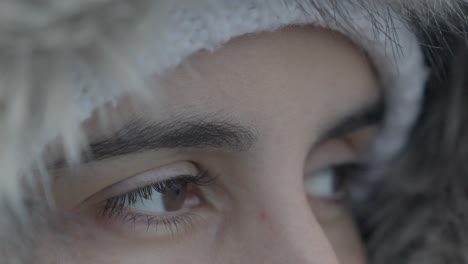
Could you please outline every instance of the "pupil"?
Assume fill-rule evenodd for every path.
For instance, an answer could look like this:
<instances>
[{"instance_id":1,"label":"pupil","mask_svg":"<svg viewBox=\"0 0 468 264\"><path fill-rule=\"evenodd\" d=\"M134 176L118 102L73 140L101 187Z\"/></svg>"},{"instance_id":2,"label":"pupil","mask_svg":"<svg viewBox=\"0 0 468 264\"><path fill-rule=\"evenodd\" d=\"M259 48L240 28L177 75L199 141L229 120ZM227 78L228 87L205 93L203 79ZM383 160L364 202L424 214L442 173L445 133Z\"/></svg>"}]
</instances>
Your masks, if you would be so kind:
<instances>
[{"instance_id":1,"label":"pupil","mask_svg":"<svg viewBox=\"0 0 468 264\"><path fill-rule=\"evenodd\" d=\"M187 194L187 184L174 184L168 188L163 194L163 203L166 211L176 211L181 210L185 202Z\"/></svg>"}]
</instances>

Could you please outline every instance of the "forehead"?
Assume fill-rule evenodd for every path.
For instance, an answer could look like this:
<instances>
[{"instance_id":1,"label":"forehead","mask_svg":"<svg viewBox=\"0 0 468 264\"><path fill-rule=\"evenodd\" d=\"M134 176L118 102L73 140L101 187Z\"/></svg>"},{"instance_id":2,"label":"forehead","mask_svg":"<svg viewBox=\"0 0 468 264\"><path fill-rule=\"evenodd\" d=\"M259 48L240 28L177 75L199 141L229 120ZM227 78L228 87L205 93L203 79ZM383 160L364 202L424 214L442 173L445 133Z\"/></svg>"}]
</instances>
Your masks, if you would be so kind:
<instances>
[{"instance_id":1,"label":"forehead","mask_svg":"<svg viewBox=\"0 0 468 264\"><path fill-rule=\"evenodd\" d=\"M317 28L304 26L286 28L272 32L265 32L240 36L214 51L201 51L190 57L162 79L151 82L151 99L147 100L148 104L140 104L130 100L131 95L125 98L117 107L108 113L119 117L119 122L124 123L137 117L141 119L164 120L183 115L209 116L215 114L239 121L253 124L261 129L274 129L274 125L291 126L297 127L301 123L307 131L359 108L376 100L378 96L377 86L372 69L364 53L339 33ZM95 117L87 122L86 129L93 134L96 130L97 118Z\"/></svg>"}]
</instances>

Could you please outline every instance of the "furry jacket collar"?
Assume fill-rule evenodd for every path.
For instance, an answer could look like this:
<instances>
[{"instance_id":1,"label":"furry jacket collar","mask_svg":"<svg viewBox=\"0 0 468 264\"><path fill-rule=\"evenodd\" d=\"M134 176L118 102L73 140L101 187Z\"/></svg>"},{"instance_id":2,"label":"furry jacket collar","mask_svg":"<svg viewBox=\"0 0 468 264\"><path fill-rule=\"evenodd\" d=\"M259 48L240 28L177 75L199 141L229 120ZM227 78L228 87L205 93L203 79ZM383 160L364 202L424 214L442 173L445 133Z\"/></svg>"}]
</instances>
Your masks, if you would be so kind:
<instances>
[{"instance_id":1,"label":"furry jacket collar","mask_svg":"<svg viewBox=\"0 0 468 264\"><path fill-rule=\"evenodd\" d=\"M438 45L445 49L451 49L450 37L463 36L466 28L466 3L462 0L417 0L413 1L399 0L282 0L274 1L260 0L224 1L204 0L92 0L65 0L27 1L8 0L0 2L0 162L1 169L0 204L11 214L0 215L0 254L5 253L7 261L21 260L27 249L9 254L2 250L6 240L10 245L29 245L24 241L34 241L34 236L28 232L19 232L12 241L11 230L22 230L15 219L16 214L33 213L10 208L25 208L23 202L25 198L23 183L33 180L31 168L39 169L43 166L42 154L46 143L57 137L62 140L68 163L78 162L80 150L87 144L79 129L80 124L98 106L110 101L116 101L125 91L145 95L145 79L150 75L160 76L175 66L185 57L200 49L214 49L235 36L251 32L271 30L290 24L314 24L340 31L366 50L378 69L384 86L388 86L386 100L395 106L387 114L384 132L375 146L375 155L380 159L375 161L377 167L398 151L417 116L428 71L443 70L448 56L442 56L440 51L430 47ZM373 195L376 181L375 177L356 185L356 200L363 201ZM372 254L379 263L389 263L383 256L402 256L401 247L393 247L400 252L389 252L371 244ZM374 224L363 228L377 229ZM402 108L406 109L405 116L400 115ZM214 25L228 25L222 28Z\"/></svg>"}]
</instances>

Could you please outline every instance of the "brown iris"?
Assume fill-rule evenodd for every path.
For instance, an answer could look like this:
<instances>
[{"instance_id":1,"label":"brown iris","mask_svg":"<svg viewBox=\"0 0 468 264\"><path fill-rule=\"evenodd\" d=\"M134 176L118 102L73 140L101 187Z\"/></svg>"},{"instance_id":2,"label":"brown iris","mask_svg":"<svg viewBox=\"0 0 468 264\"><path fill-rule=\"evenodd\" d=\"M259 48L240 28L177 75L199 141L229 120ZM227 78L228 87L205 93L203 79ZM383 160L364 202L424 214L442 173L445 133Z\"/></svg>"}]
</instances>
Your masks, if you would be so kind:
<instances>
[{"instance_id":1,"label":"brown iris","mask_svg":"<svg viewBox=\"0 0 468 264\"><path fill-rule=\"evenodd\" d=\"M189 190L189 184L184 182L168 181L165 185L160 191L162 193L162 197L165 211L177 211L182 209L184 205L187 198L188 188Z\"/></svg>"}]
</instances>

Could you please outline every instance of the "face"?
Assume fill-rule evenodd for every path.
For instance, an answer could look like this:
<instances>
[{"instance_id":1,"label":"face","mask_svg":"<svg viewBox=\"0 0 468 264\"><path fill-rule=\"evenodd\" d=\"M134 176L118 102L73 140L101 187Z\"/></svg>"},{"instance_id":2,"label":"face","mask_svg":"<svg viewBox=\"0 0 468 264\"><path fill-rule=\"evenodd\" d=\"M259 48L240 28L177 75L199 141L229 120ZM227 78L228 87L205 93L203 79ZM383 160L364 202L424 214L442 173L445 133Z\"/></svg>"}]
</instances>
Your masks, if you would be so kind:
<instances>
[{"instance_id":1,"label":"face","mask_svg":"<svg viewBox=\"0 0 468 264\"><path fill-rule=\"evenodd\" d=\"M144 103L128 94L117 106L106 105L101 109L107 113L107 123L103 126L98 112L82 125L90 141L89 153L78 168L70 169L62 167L51 168L54 200L57 206L79 224L71 224L62 231L74 238L69 246L54 250L43 248L41 253L49 262L92 263L347 263L365 263L362 246L350 214L346 208L346 184L359 166L361 154L365 151L373 137L377 126L379 93L372 69L363 53L339 34L311 27L292 27L273 32L248 35L236 38L214 52L202 51L189 58L162 80L152 82L152 89Z\"/></svg>"}]
</instances>

